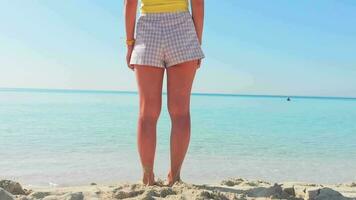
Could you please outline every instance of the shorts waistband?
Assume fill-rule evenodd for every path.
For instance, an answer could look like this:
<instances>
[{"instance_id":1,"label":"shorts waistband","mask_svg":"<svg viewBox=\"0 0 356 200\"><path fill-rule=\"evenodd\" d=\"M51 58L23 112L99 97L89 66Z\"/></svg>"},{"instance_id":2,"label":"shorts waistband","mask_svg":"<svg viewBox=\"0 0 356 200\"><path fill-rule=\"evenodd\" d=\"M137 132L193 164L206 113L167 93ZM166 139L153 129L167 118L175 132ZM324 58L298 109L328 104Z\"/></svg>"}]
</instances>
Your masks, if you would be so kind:
<instances>
[{"instance_id":1,"label":"shorts waistband","mask_svg":"<svg viewBox=\"0 0 356 200\"><path fill-rule=\"evenodd\" d=\"M145 18L154 19L172 19L182 17L188 15L190 15L190 12L188 11L178 11L174 12L170 12L154 13L141 13L140 16L144 16Z\"/></svg>"}]
</instances>

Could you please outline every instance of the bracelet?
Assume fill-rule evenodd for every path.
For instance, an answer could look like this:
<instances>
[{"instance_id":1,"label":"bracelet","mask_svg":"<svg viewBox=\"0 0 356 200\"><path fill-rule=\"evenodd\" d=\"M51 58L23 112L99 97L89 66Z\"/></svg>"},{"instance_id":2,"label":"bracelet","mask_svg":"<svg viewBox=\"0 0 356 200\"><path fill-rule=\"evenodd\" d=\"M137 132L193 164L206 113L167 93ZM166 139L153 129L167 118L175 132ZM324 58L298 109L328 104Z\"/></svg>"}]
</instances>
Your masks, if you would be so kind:
<instances>
[{"instance_id":1,"label":"bracelet","mask_svg":"<svg viewBox=\"0 0 356 200\"><path fill-rule=\"evenodd\" d=\"M130 39L132 40L126 40L126 44L132 46L130 45L134 45L135 41L135 39Z\"/></svg>"}]
</instances>

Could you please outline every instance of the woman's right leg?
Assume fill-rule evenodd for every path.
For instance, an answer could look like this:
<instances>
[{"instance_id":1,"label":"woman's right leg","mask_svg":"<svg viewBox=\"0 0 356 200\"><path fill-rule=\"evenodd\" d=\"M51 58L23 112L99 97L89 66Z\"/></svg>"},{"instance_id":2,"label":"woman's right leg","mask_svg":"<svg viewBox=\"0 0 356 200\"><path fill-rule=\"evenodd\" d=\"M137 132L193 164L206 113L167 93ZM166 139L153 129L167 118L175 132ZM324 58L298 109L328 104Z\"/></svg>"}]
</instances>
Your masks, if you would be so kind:
<instances>
[{"instance_id":1,"label":"woman's right leg","mask_svg":"<svg viewBox=\"0 0 356 200\"><path fill-rule=\"evenodd\" d=\"M139 115L137 131L137 135L138 149L143 170L143 183L147 185L154 185L154 175L153 170L155 153L156 143L156 125L161 111L162 89L164 74L164 68L149 66L135 65L135 71L138 88L139 96Z\"/></svg>"},{"instance_id":2,"label":"woman's right leg","mask_svg":"<svg viewBox=\"0 0 356 200\"><path fill-rule=\"evenodd\" d=\"M168 186L172 186L176 182L180 180L180 173L183 162L189 145L191 128L190 107L190 100L192 85L195 77L197 66L197 61L193 60L175 65L167 68L167 97L168 109L171 120L172 125L171 129L170 148L171 167L167 178L168 182Z\"/></svg>"}]
</instances>

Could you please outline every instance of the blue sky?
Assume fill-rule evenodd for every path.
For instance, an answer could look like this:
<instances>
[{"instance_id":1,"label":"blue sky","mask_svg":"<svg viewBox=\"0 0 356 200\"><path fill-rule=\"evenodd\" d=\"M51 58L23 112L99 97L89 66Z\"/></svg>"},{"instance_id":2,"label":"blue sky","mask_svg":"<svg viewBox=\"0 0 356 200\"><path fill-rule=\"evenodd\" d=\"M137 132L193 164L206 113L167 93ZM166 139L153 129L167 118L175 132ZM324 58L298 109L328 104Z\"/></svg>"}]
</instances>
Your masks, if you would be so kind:
<instances>
[{"instance_id":1,"label":"blue sky","mask_svg":"<svg viewBox=\"0 0 356 200\"><path fill-rule=\"evenodd\" d=\"M193 88L194 92L255 94L328 96L356 96L356 0L296 0L292 1L276 0L271 1L251 0L206 0L203 46L206 57L196 76ZM122 90L137 91L134 73L126 67L125 60L123 0L76 0L46 1L0 0L0 87L83 89L106 90Z\"/></svg>"}]
</instances>

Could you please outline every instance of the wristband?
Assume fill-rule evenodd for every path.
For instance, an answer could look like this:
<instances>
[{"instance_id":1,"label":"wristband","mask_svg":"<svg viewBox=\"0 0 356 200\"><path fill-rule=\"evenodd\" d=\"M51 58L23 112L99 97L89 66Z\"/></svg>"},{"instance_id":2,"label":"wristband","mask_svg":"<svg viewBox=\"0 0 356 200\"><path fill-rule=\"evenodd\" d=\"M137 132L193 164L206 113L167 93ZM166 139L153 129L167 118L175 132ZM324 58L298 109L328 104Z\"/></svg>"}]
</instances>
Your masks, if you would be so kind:
<instances>
[{"instance_id":1,"label":"wristband","mask_svg":"<svg viewBox=\"0 0 356 200\"><path fill-rule=\"evenodd\" d=\"M135 41L135 39L130 39L132 40L126 40L126 44L132 46L130 45L134 45Z\"/></svg>"}]
</instances>

